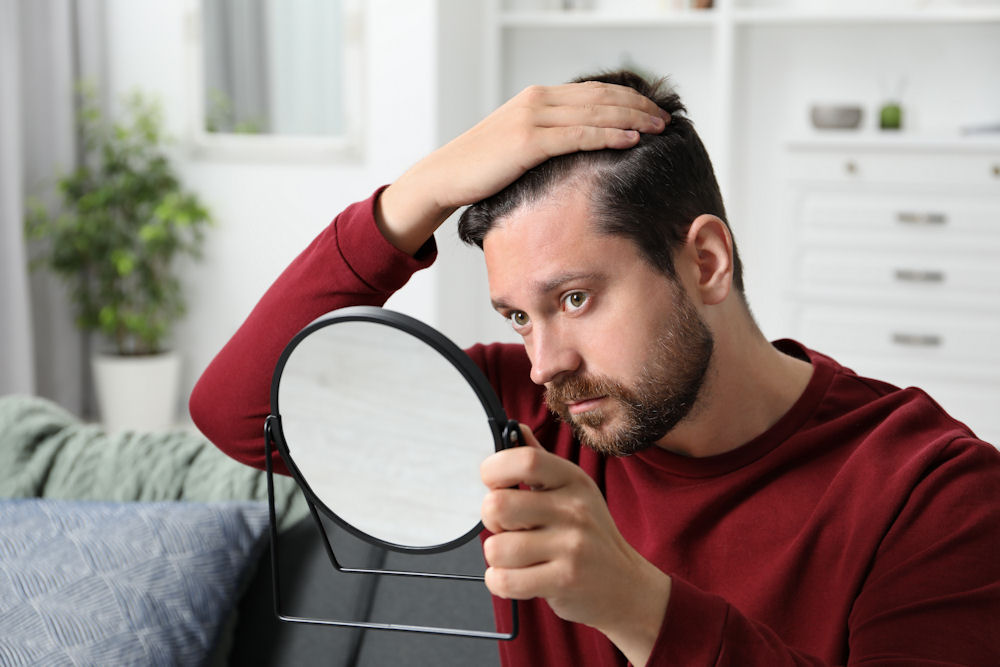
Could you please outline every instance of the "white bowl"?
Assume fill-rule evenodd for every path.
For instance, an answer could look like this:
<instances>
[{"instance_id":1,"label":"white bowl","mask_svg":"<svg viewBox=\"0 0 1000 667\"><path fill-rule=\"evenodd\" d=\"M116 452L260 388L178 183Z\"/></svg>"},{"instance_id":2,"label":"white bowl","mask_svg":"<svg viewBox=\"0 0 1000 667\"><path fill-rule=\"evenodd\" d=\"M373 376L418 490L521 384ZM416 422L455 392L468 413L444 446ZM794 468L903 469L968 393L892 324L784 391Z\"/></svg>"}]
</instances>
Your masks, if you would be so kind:
<instances>
[{"instance_id":1,"label":"white bowl","mask_svg":"<svg viewBox=\"0 0 1000 667\"><path fill-rule=\"evenodd\" d=\"M820 129L854 129L860 126L862 115L862 107L855 105L813 105L810 110L810 117L814 127Z\"/></svg>"}]
</instances>

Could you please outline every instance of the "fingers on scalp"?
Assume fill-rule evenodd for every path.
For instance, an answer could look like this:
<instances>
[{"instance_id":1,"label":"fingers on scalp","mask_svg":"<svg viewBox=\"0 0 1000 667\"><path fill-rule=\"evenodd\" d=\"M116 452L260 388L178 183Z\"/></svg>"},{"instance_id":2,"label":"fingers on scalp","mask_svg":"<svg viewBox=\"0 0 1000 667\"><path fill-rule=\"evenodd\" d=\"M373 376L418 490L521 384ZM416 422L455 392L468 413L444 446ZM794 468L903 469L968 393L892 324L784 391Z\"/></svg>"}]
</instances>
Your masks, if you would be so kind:
<instances>
[{"instance_id":1,"label":"fingers on scalp","mask_svg":"<svg viewBox=\"0 0 1000 667\"><path fill-rule=\"evenodd\" d=\"M656 117L664 120L666 124L669 124L671 118L670 113L663 109L652 99L627 86L614 86L620 88L623 97L618 100L617 106L621 106L649 116Z\"/></svg>"},{"instance_id":2,"label":"fingers on scalp","mask_svg":"<svg viewBox=\"0 0 1000 667\"><path fill-rule=\"evenodd\" d=\"M554 142L556 146L572 144L579 150L587 151L608 148L626 148L635 144L639 138L639 132L631 129L605 128L582 126L574 126L565 128L553 128L552 132L560 133L558 139ZM566 151L558 150L549 150L550 155L556 155Z\"/></svg>"},{"instance_id":3,"label":"fingers on scalp","mask_svg":"<svg viewBox=\"0 0 1000 667\"><path fill-rule=\"evenodd\" d=\"M589 104L583 106L580 111L580 124L602 127L611 127L623 129L636 129L640 130L655 129L655 119L662 116L654 115L638 109L616 105L597 105Z\"/></svg>"}]
</instances>

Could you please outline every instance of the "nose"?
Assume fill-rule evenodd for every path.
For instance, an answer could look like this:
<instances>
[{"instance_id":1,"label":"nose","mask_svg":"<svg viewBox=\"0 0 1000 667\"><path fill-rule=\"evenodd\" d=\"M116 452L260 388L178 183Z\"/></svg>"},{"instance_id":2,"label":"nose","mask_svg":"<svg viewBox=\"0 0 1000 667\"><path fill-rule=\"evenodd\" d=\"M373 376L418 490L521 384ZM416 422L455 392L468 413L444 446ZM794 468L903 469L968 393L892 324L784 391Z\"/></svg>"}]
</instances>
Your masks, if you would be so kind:
<instances>
[{"instance_id":1,"label":"nose","mask_svg":"<svg viewBox=\"0 0 1000 667\"><path fill-rule=\"evenodd\" d=\"M531 364L530 378L535 384L542 385L552 381L563 374L577 371L581 365L582 359L575 345L564 335L550 329L543 329L536 324L534 330L525 342Z\"/></svg>"}]
</instances>

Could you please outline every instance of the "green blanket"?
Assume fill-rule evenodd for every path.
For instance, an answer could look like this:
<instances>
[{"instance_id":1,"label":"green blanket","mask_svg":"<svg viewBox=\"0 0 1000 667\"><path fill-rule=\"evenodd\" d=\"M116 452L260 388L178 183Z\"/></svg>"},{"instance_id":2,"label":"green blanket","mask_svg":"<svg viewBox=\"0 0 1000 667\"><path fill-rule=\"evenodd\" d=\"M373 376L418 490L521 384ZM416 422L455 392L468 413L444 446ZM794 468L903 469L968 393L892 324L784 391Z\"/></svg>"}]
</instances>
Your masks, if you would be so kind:
<instances>
[{"instance_id":1,"label":"green blanket","mask_svg":"<svg viewBox=\"0 0 1000 667\"><path fill-rule=\"evenodd\" d=\"M202 436L181 430L153 433L128 432L109 436L100 425L86 424L53 403L36 397L9 395L0 398L0 497L37 497L90 500L133 501L187 500L192 501L267 500L266 474L230 459ZM290 525L307 514L306 505L292 478L275 475L275 501L280 527Z\"/></svg>"}]
</instances>

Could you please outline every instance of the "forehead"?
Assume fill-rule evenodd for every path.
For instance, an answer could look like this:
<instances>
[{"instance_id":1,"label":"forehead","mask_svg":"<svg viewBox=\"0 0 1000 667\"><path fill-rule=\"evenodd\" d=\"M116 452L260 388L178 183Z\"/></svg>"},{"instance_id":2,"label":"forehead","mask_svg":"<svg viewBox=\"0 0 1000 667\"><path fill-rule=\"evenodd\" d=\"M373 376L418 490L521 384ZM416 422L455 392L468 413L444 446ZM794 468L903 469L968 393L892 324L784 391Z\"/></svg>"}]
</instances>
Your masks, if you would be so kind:
<instances>
[{"instance_id":1,"label":"forehead","mask_svg":"<svg viewBox=\"0 0 1000 667\"><path fill-rule=\"evenodd\" d=\"M643 261L631 240L618 236L600 233L593 223L586 188L568 186L533 203L520 207L500 221L484 238L483 245L491 296L495 302L513 303L515 299L523 299L530 293L552 288L572 276L606 277L622 272Z\"/></svg>"}]
</instances>

